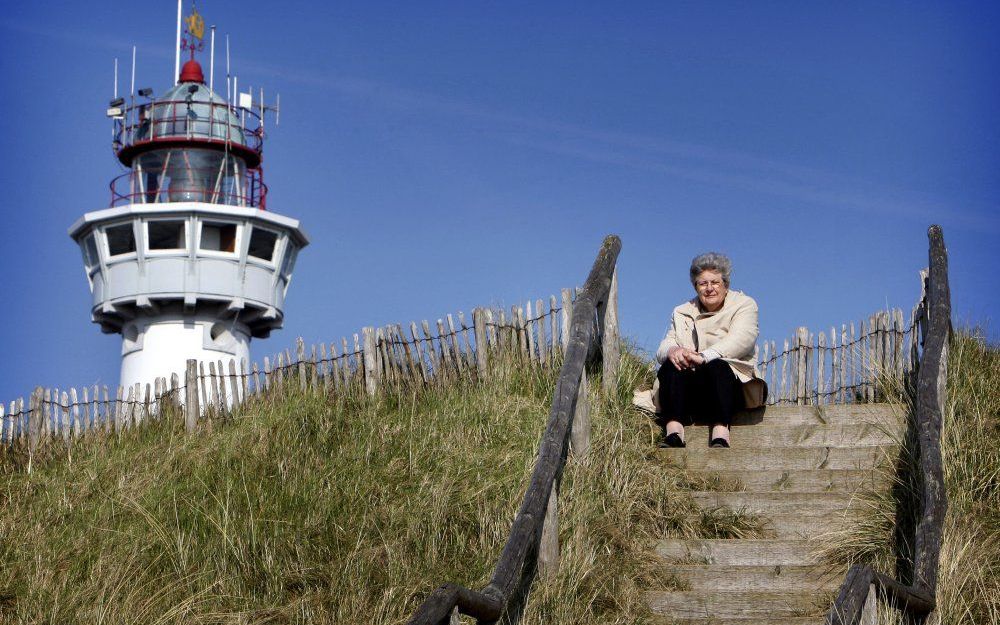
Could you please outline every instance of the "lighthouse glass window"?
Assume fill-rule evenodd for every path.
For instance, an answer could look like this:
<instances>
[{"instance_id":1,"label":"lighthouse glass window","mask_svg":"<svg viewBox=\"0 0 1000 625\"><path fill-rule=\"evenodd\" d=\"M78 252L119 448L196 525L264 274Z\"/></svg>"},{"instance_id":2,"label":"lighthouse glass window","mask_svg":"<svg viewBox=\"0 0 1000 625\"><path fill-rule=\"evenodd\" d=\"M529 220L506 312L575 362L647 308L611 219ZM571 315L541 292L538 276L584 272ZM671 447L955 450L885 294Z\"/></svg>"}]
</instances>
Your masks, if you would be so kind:
<instances>
[{"instance_id":1,"label":"lighthouse glass window","mask_svg":"<svg viewBox=\"0 0 1000 625\"><path fill-rule=\"evenodd\" d=\"M234 253L236 249L237 228L237 224L232 223L214 222L203 222L201 228L200 249L206 251Z\"/></svg>"},{"instance_id":2,"label":"lighthouse glass window","mask_svg":"<svg viewBox=\"0 0 1000 625\"><path fill-rule=\"evenodd\" d=\"M134 253L136 250L135 238L132 222L111 226L105 228L105 234L107 241L109 256L116 256Z\"/></svg>"},{"instance_id":3,"label":"lighthouse glass window","mask_svg":"<svg viewBox=\"0 0 1000 625\"><path fill-rule=\"evenodd\" d=\"M175 250L186 248L185 226L185 221L179 220L159 220L148 222L147 226L148 246L148 250Z\"/></svg>"},{"instance_id":4,"label":"lighthouse glass window","mask_svg":"<svg viewBox=\"0 0 1000 625\"><path fill-rule=\"evenodd\" d=\"M278 236L275 232L254 227L251 234L248 253L252 257L267 261L271 261L273 258Z\"/></svg>"}]
</instances>

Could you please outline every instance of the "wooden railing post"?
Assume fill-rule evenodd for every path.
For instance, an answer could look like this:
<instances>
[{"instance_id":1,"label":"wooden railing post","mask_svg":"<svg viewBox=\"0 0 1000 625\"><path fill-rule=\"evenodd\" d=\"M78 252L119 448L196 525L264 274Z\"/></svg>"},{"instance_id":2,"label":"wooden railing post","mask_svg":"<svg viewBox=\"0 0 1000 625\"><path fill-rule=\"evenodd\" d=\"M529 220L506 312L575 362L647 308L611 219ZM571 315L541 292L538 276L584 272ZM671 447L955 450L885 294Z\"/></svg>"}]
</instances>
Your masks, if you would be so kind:
<instances>
[{"instance_id":1,"label":"wooden railing post","mask_svg":"<svg viewBox=\"0 0 1000 625\"><path fill-rule=\"evenodd\" d=\"M611 283L608 295L601 311L603 328L602 337L602 350L603 360L602 364L603 376L603 382L602 386L605 396L611 396L617 385L620 355L620 340L618 316L617 271L617 266L611 275Z\"/></svg>"},{"instance_id":2,"label":"wooden railing post","mask_svg":"<svg viewBox=\"0 0 1000 625\"><path fill-rule=\"evenodd\" d=\"M570 448L573 454L580 459L585 458L589 449L591 427L589 395L586 370L583 370L577 392L577 397L571 432Z\"/></svg>"},{"instance_id":3,"label":"wooden railing post","mask_svg":"<svg viewBox=\"0 0 1000 625\"><path fill-rule=\"evenodd\" d=\"M538 556L538 567L539 575L544 579L551 579L557 574L559 565L558 514L558 483L554 483L550 492L543 523Z\"/></svg>"},{"instance_id":4,"label":"wooden railing post","mask_svg":"<svg viewBox=\"0 0 1000 625\"><path fill-rule=\"evenodd\" d=\"M362 331L363 342L362 349L364 368L364 377L367 392L369 396L374 396L376 393L380 384L380 370L378 366L376 338L374 327L364 327Z\"/></svg>"},{"instance_id":5,"label":"wooden railing post","mask_svg":"<svg viewBox=\"0 0 1000 625\"><path fill-rule=\"evenodd\" d=\"M186 363L185 386L185 428L187 432L193 432L196 428L200 412L198 388L198 362L194 359L188 359Z\"/></svg>"}]
</instances>

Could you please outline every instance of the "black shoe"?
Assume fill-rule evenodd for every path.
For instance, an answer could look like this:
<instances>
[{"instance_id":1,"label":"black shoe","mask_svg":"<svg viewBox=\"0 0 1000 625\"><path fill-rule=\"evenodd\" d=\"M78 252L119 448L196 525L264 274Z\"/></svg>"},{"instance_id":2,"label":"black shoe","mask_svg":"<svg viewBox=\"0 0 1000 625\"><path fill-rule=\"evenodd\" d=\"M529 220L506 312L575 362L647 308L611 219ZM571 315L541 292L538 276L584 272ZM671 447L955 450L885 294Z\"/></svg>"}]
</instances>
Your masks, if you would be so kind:
<instances>
[{"instance_id":1,"label":"black shoe","mask_svg":"<svg viewBox=\"0 0 1000 625\"><path fill-rule=\"evenodd\" d=\"M665 437L663 442L663 446L673 448L682 448L686 447L685 441L681 438L679 434L675 433L671 433Z\"/></svg>"},{"instance_id":2,"label":"black shoe","mask_svg":"<svg viewBox=\"0 0 1000 625\"><path fill-rule=\"evenodd\" d=\"M722 438L715 438L710 441L710 448L729 448L730 446L729 442Z\"/></svg>"}]
</instances>

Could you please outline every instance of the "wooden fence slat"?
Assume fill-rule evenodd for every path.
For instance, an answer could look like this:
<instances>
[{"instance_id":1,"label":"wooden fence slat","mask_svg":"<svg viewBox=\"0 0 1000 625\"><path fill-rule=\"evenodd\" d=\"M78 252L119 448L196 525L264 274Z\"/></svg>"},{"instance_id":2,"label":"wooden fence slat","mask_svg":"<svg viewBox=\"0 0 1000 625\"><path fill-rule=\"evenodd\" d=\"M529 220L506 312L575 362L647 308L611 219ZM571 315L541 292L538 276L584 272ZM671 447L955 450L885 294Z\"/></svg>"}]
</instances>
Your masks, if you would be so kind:
<instances>
[{"instance_id":1,"label":"wooden fence slat","mask_svg":"<svg viewBox=\"0 0 1000 625\"><path fill-rule=\"evenodd\" d=\"M135 386L130 385L127 390L127 394L122 396L125 398L122 409L122 420L125 430L132 429L133 424L132 422L136 400L136 390Z\"/></svg>"},{"instance_id":2,"label":"wooden fence slat","mask_svg":"<svg viewBox=\"0 0 1000 625\"><path fill-rule=\"evenodd\" d=\"M816 399L815 404L820 405L824 403L825 397L824 397L826 378L825 372L826 364L827 349L825 333L820 331L817 338L816 359L815 357L816 367Z\"/></svg>"},{"instance_id":3,"label":"wooden fence slat","mask_svg":"<svg viewBox=\"0 0 1000 625\"><path fill-rule=\"evenodd\" d=\"M236 364L235 359L230 359L229 364L229 369L231 388L231 395L232 401L231 405L233 410L237 409L245 399L245 397L241 397L240 388L240 380L237 376Z\"/></svg>"},{"instance_id":4,"label":"wooden fence slat","mask_svg":"<svg viewBox=\"0 0 1000 625\"><path fill-rule=\"evenodd\" d=\"M548 361L549 357L548 350L548 344L546 336L546 323L547 319L545 313L543 300L539 298L535 303L535 312L537 319L537 340L538 356L540 364L545 365Z\"/></svg>"},{"instance_id":5,"label":"wooden fence slat","mask_svg":"<svg viewBox=\"0 0 1000 625\"><path fill-rule=\"evenodd\" d=\"M440 362L437 349L435 348L428 320L422 320L421 325L428 356L434 377L437 378L441 372L441 362Z\"/></svg>"},{"instance_id":6,"label":"wooden fence slat","mask_svg":"<svg viewBox=\"0 0 1000 625\"><path fill-rule=\"evenodd\" d=\"M383 380L388 384L395 382L398 376L396 374L393 360L387 350L386 339L384 329L380 327L375 329L375 336L377 368L379 370Z\"/></svg>"},{"instance_id":7,"label":"wooden fence slat","mask_svg":"<svg viewBox=\"0 0 1000 625\"><path fill-rule=\"evenodd\" d=\"M858 365L857 369L858 379L858 390L860 394L860 402L867 403L868 399L868 329L867 323L865 319L859 320L858 353Z\"/></svg>"},{"instance_id":8,"label":"wooden fence slat","mask_svg":"<svg viewBox=\"0 0 1000 625\"><path fill-rule=\"evenodd\" d=\"M446 370L453 370L457 372L458 365L454 362L452 349L451 351L447 337L447 332L445 328L443 319L437 319L438 341L440 346L442 357L442 368Z\"/></svg>"},{"instance_id":9,"label":"wooden fence slat","mask_svg":"<svg viewBox=\"0 0 1000 625\"><path fill-rule=\"evenodd\" d=\"M839 383L840 388L839 397L839 404L847 403L849 396L847 370L848 370L850 355L848 350L851 348L847 345L848 337L846 324L842 324L840 340L840 351L841 363Z\"/></svg>"},{"instance_id":10,"label":"wooden fence slat","mask_svg":"<svg viewBox=\"0 0 1000 625\"><path fill-rule=\"evenodd\" d=\"M45 419L44 392L41 387L36 387L30 398L30 411L28 423L28 443L29 455L27 471L31 474L33 456L44 439L44 423Z\"/></svg>"},{"instance_id":11,"label":"wooden fence slat","mask_svg":"<svg viewBox=\"0 0 1000 625\"><path fill-rule=\"evenodd\" d=\"M856 401L858 396L858 359L861 354L858 341L859 341L858 335L855 333L857 329L852 320L851 325L851 395ZM864 328L861 328L862 333L864 333Z\"/></svg>"},{"instance_id":12,"label":"wooden fence slat","mask_svg":"<svg viewBox=\"0 0 1000 625\"><path fill-rule=\"evenodd\" d=\"M320 362L318 361L316 345L311 345L311 353L309 365L310 370L309 375L309 381L313 394L319 394L319 383L318 379Z\"/></svg>"},{"instance_id":13,"label":"wooden fence slat","mask_svg":"<svg viewBox=\"0 0 1000 625\"><path fill-rule=\"evenodd\" d=\"M119 385L116 390L115 394L114 411L114 432L120 435L124 429L124 411L125 392L123 387Z\"/></svg>"},{"instance_id":14,"label":"wooden fence slat","mask_svg":"<svg viewBox=\"0 0 1000 625\"><path fill-rule=\"evenodd\" d=\"M571 289L561 289L562 307L561 321L562 327L562 348L564 355L568 348L570 337L570 330L573 307L573 297Z\"/></svg>"},{"instance_id":15,"label":"wooden fence slat","mask_svg":"<svg viewBox=\"0 0 1000 625\"><path fill-rule=\"evenodd\" d=\"M58 396L60 403L59 407L60 429L64 443L68 444L71 440L71 414L69 396L66 391L62 391Z\"/></svg>"},{"instance_id":16,"label":"wooden fence slat","mask_svg":"<svg viewBox=\"0 0 1000 625\"><path fill-rule=\"evenodd\" d=\"M781 390L780 395L783 400L787 400L787 378L789 354L789 339L784 339L784 350L782 355L781 378Z\"/></svg>"},{"instance_id":17,"label":"wooden fence slat","mask_svg":"<svg viewBox=\"0 0 1000 625\"><path fill-rule=\"evenodd\" d=\"M320 351L319 358L319 363L322 373L322 378L323 394L328 396L331 383L331 372L336 365L335 350L333 343L330 347L334 350L334 354L328 355L326 343L322 341L319 346Z\"/></svg>"},{"instance_id":18,"label":"wooden fence slat","mask_svg":"<svg viewBox=\"0 0 1000 625\"><path fill-rule=\"evenodd\" d=\"M44 415L44 419L42 433L42 438L47 442L52 435L53 427L51 412L52 402L52 389L46 388L42 399L40 403L40 410Z\"/></svg>"},{"instance_id":19,"label":"wooden fence slat","mask_svg":"<svg viewBox=\"0 0 1000 625\"><path fill-rule=\"evenodd\" d=\"M219 390L215 367L215 362L209 361L208 366L210 377L209 383L210 385L210 401L209 406L216 411L220 410Z\"/></svg>"},{"instance_id":20,"label":"wooden fence slat","mask_svg":"<svg viewBox=\"0 0 1000 625\"><path fill-rule=\"evenodd\" d=\"M453 318L453 317L450 313L446 315L449 338L453 348L453 353L456 364L459 371L464 372L465 368L465 362L461 351L459 338Z\"/></svg>"},{"instance_id":21,"label":"wooden fence slat","mask_svg":"<svg viewBox=\"0 0 1000 625\"><path fill-rule=\"evenodd\" d=\"M463 348L468 369L475 366L475 356L469 333L470 329L466 322L463 312L459 311L457 315L463 338Z\"/></svg>"},{"instance_id":22,"label":"wooden fence slat","mask_svg":"<svg viewBox=\"0 0 1000 625\"><path fill-rule=\"evenodd\" d=\"M488 353L486 333L486 319L485 314L482 308L474 308L472 312L476 345L475 355L478 375L480 380L485 380L488 363Z\"/></svg>"},{"instance_id":23,"label":"wooden fence slat","mask_svg":"<svg viewBox=\"0 0 1000 625\"><path fill-rule=\"evenodd\" d=\"M227 394L225 373L222 360L221 359L217 361L217 368L219 392L218 396L219 400L218 409L220 415L224 415L229 413L228 393Z\"/></svg>"},{"instance_id":24,"label":"wooden fence slat","mask_svg":"<svg viewBox=\"0 0 1000 625\"><path fill-rule=\"evenodd\" d=\"M198 362L194 359L188 359L186 362L185 379L185 402L184 406L185 422L185 428L187 432L192 432L196 429L198 418L200 413L198 383L199 378L198 371ZM265 357L265 363L268 361Z\"/></svg>"},{"instance_id":25,"label":"wooden fence slat","mask_svg":"<svg viewBox=\"0 0 1000 625\"><path fill-rule=\"evenodd\" d=\"M420 338L416 322L411 321L409 324L410 337L413 347L414 356L418 365L418 369L421 381L426 384L430 381L427 363L424 353L423 341Z\"/></svg>"},{"instance_id":26,"label":"wooden fence slat","mask_svg":"<svg viewBox=\"0 0 1000 625\"><path fill-rule=\"evenodd\" d=\"M82 432L81 413L78 393L76 388L72 387L69 392L69 400L71 407L71 417L72 421L71 432L73 438L79 438Z\"/></svg>"},{"instance_id":27,"label":"wooden fence slat","mask_svg":"<svg viewBox=\"0 0 1000 625\"><path fill-rule=\"evenodd\" d=\"M202 360L198 362L199 384L195 386L200 390L200 406L203 410L207 411L210 405L209 398L209 390L210 386L206 371L205 364Z\"/></svg>"},{"instance_id":28,"label":"wooden fence slat","mask_svg":"<svg viewBox=\"0 0 1000 625\"><path fill-rule=\"evenodd\" d=\"M536 355L536 342L534 329L536 324L533 318L532 302L529 299L526 303L524 325L527 343L528 355L529 361L533 360L537 360Z\"/></svg>"},{"instance_id":29,"label":"wooden fence slat","mask_svg":"<svg viewBox=\"0 0 1000 625\"><path fill-rule=\"evenodd\" d=\"M308 382L306 369L304 340L302 336L296 338L296 361L300 392L305 393L307 389L307 382Z\"/></svg>"},{"instance_id":30,"label":"wooden fence slat","mask_svg":"<svg viewBox=\"0 0 1000 625\"><path fill-rule=\"evenodd\" d=\"M528 344L525 312L523 306L515 306L512 313L516 330L517 342L520 348L521 357L524 362L530 361L531 357Z\"/></svg>"},{"instance_id":31,"label":"wooden fence slat","mask_svg":"<svg viewBox=\"0 0 1000 625\"><path fill-rule=\"evenodd\" d=\"M555 295L550 295L549 300L549 313L550 331L549 335L551 343L550 346L550 353L553 359L554 359L560 344L560 337L558 328L559 318L557 314L558 305Z\"/></svg>"},{"instance_id":32,"label":"wooden fence slat","mask_svg":"<svg viewBox=\"0 0 1000 625\"><path fill-rule=\"evenodd\" d=\"M808 349L808 329L804 327L798 327L796 334L796 359L797 365L796 388L796 403L799 405L804 405L808 403L807 377L808 373L807 365Z\"/></svg>"},{"instance_id":33,"label":"wooden fence slat","mask_svg":"<svg viewBox=\"0 0 1000 625\"><path fill-rule=\"evenodd\" d=\"M380 373L377 365L375 335L375 329L372 327L366 327L362 328L363 344L362 354L364 365L364 377L366 390L369 396L374 396L380 385Z\"/></svg>"}]
</instances>

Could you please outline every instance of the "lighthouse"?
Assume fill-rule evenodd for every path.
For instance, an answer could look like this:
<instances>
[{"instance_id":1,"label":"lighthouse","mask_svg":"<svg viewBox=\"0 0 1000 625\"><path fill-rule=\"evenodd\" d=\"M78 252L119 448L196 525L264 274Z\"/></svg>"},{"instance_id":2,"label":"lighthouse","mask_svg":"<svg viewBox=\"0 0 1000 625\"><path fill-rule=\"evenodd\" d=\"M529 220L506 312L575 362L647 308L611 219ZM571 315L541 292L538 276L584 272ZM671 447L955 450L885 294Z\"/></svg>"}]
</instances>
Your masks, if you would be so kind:
<instances>
[{"instance_id":1,"label":"lighthouse","mask_svg":"<svg viewBox=\"0 0 1000 625\"><path fill-rule=\"evenodd\" d=\"M148 88L111 101L107 115L113 119L113 152L127 171L111 181L109 207L84 214L68 231L80 248L91 293L91 316L104 333L121 334L121 385L128 387L183 373L188 358L204 362L247 362L251 338L264 338L283 325L285 299L299 251L309 243L298 221L267 209L267 188L263 180L264 115L273 110L248 94L235 93L236 103L212 91L194 52L203 48L204 24L197 12L191 13L181 48L191 51L174 84L157 98Z\"/></svg>"}]
</instances>

